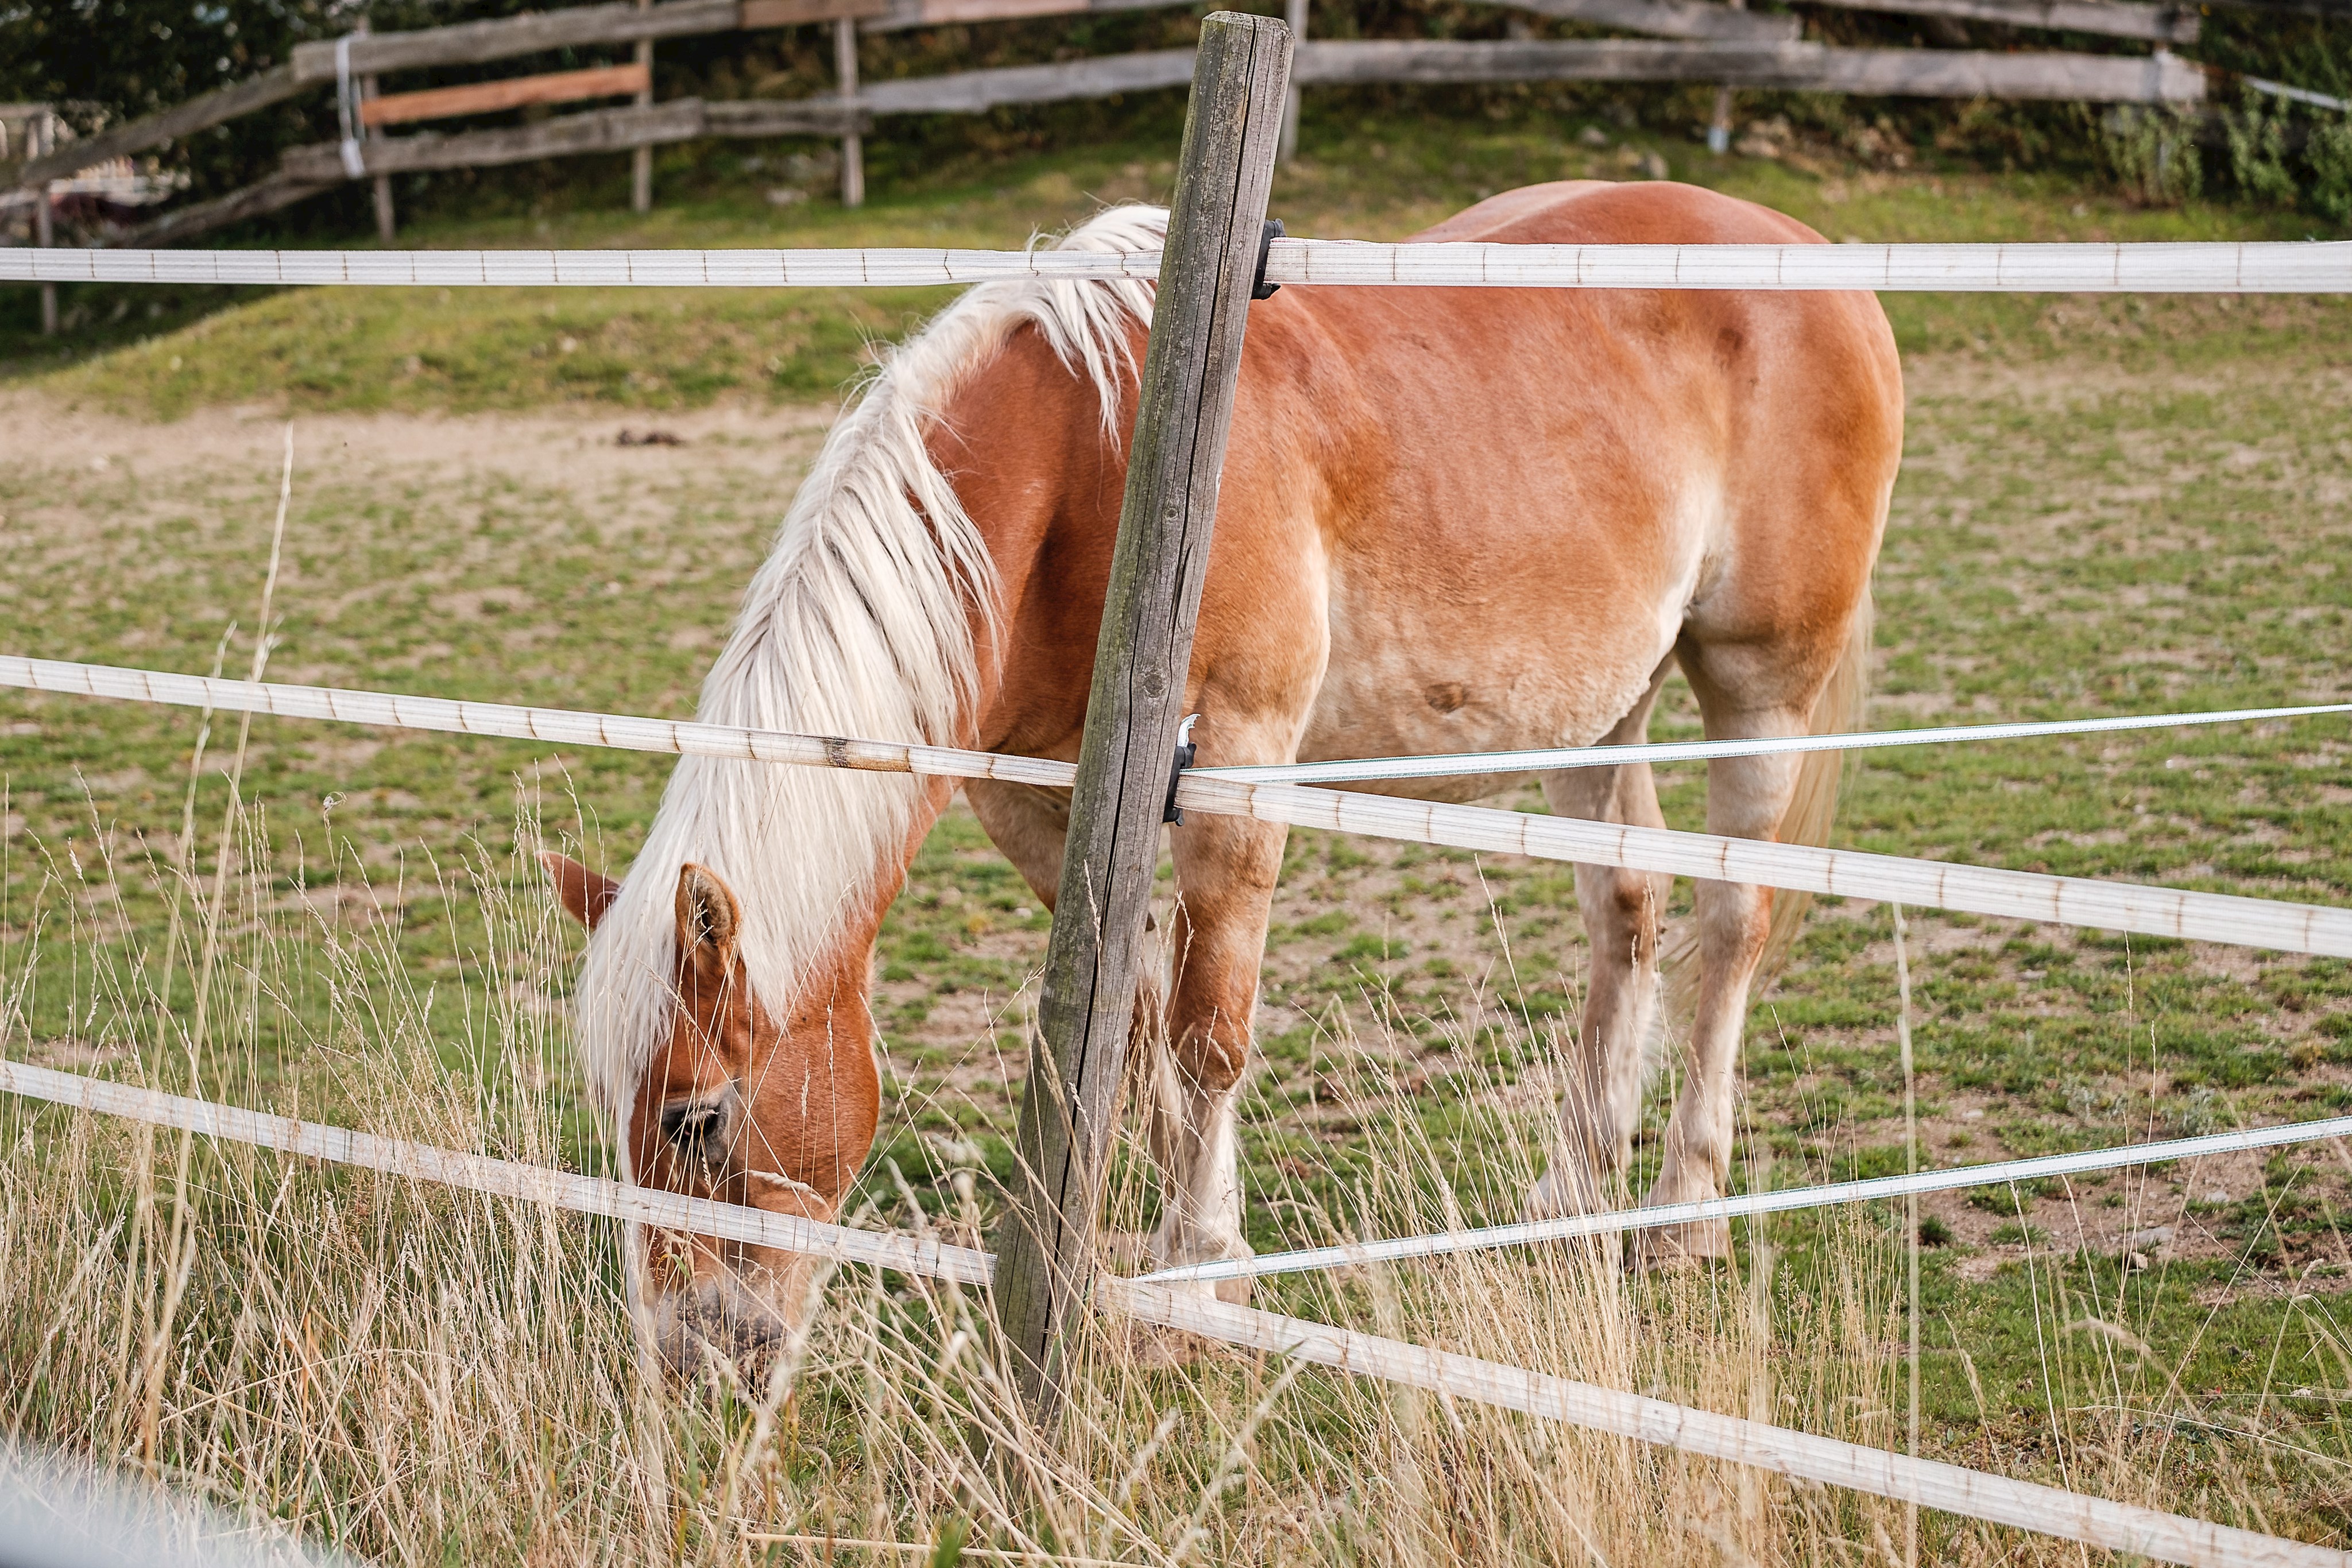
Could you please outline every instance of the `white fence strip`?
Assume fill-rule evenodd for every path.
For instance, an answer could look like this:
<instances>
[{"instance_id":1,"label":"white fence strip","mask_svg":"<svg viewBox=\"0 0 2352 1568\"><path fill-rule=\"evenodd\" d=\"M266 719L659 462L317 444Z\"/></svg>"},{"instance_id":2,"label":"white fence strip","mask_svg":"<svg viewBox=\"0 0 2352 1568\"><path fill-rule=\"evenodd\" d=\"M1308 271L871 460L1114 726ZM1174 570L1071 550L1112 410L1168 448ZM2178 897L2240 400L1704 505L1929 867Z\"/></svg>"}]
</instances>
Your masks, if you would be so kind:
<instances>
[{"instance_id":1,"label":"white fence strip","mask_svg":"<svg viewBox=\"0 0 2352 1568\"><path fill-rule=\"evenodd\" d=\"M0 1092L199 1134L581 1213L966 1282L986 1282L989 1255L922 1238L868 1232L582 1175L270 1114L1 1060Z\"/></svg>"},{"instance_id":2,"label":"white fence strip","mask_svg":"<svg viewBox=\"0 0 2352 1568\"><path fill-rule=\"evenodd\" d=\"M0 281L150 283L281 286L743 287L933 287L1028 277L1094 279L1157 278L1160 252L1115 253L1049 249L999 251L943 248L494 251L426 251L33 249L0 248Z\"/></svg>"},{"instance_id":3,"label":"white fence strip","mask_svg":"<svg viewBox=\"0 0 2352 1568\"><path fill-rule=\"evenodd\" d=\"M1269 282L1307 284L1748 289L1844 289L1949 292L2341 292L2352 288L2352 242L1748 245L1520 245L1475 242L1395 244L1302 240L1290 246L1276 242L1266 272Z\"/></svg>"},{"instance_id":4,"label":"white fence strip","mask_svg":"<svg viewBox=\"0 0 2352 1568\"><path fill-rule=\"evenodd\" d=\"M2235 1565L2288 1568L2347 1568L2352 1557L2325 1548L1906 1456L1211 1300L1192 1292L1105 1277L1096 1284L1096 1301L1112 1312L1226 1343L1675 1449L2150 1558L2210 1568ZM974 1284L987 1283L991 1255L913 1237L871 1233L236 1108L1 1061L0 1092L522 1201Z\"/></svg>"},{"instance_id":5,"label":"white fence strip","mask_svg":"<svg viewBox=\"0 0 2352 1568\"><path fill-rule=\"evenodd\" d=\"M2068 877L1399 799L1297 786L1237 783L1185 774L1176 794L1182 808L1368 836L1873 900L2031 921L2304 953L2352 957L2352 909Z\"/></svg>"},{"instance_id":6,"label":"white fence strip","mask_svg":"<svg viewBox=\"0 0 2352 1568\"><path fill-rule=\"evenodd\" d=\"M1265 276L1272 284L1308 285L1977 292L2156 292L2301 293L2352 291L2352 242L1750 245L1538 245L1279 240L1272 242ZM87 282L315 286L741 287L943 286L1026 277L1085 279L1157 279L1160 252L892 248L813 250L339 251L60 249L0 248L0 282Z\"/></svg>"},{"instance_id":7,"label":"white fence strip","mask_svg":"<svg viewBox=\"0 0 2352 1568\"><path fill-rule=\"evenodd\" d=\"M2233 1568L2352 1563L2352 1557L2340 1552L1660 1401L1643 1396L1129 1281L1111 1280L1097 1284L1097 1301L1128 1315L1220 1341L1685 1452L1841 1487L2159 1561Z\"/></svg>"},{"instance_id":8,"label":"white fence strip","mask_svg":"<svg viewBox=\"0 0 2352 1568\"><path fill-rule=\"evenodd\" d=\"M2011 723L1781 737L1648 743L1199 768L1197 776L1244 782L1316 784L1523 773L1570 768L1704 760L1728 758L2074 736L2311 717L2352 713L2352 703Z\"/></svg>"},{"instance_id":9,"label":"white fence strip","mask_svg":"<svg viewBox=\"0 0 2352 1568\"><path fill-rule=\"evenodd\" d=\"M1170 1283L1262 1276L1416 1259L1708 1220L1738 1218L1901 1197L1913 1194L1996 1185L2202 1158L2216 1155L2352 1136L2352 1115L2139 1145L1982 1164L1839 1183L1351 1244L1295 1250L1170 1268L1139 1277L1139 1283Z\"/></svg>"},{"instance_id":10,"label":"white fence strip","mask_svg":"<svg viewBox=\"0 0 2352 1568\"><path fill-rule=\"evenodd\" d=\"M0 655L0 686L158 704L568 745L958 778L980 777L1052 787L1070 788L1076 773L1070 763L931 747L793 734L690 722L303 685L247 682L129 668Z\"/></svg>"},{"instance_id":11,"label":"white fence strip","mask_svg":"<svg viewBox=\"0 0 2352 1568\"><path fill-rule=\"evenodd\" d=\"M1190 770L1180 778L1176 800L1183 809L1416 842L1869 899L2040 922L2327 956L2352 956L2352 909L1988 868L1286 785L1242 783ZM0 685L191 706L658 752L730 756L767 761L955 777L982 777L1066 789L1075 778L1073 764L947 748L758 731L684 722L205 677L0 655Z\"/></svg>"}]
</instances>

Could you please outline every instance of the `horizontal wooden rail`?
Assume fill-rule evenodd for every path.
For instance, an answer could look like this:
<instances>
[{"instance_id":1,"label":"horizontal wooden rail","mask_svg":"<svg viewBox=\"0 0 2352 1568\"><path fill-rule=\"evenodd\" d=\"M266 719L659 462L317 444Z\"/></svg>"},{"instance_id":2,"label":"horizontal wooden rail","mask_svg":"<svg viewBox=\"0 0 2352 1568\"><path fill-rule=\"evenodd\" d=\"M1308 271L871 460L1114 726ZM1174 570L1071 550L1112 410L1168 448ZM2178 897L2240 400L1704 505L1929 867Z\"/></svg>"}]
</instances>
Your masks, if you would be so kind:
<instances>
[{"instance_id":1,"label":"horizontal wooden rail","mask_svg":"<svg viewBox=\"0 0 2352 1568\"><path fill-rule=\"evenodd\" d=\"M1866 96L1919 96L2146 103L2202 101L2207 89L2201 68L2175 56L2111 57L2074 53L1844 48L1801 43L1766 46L1648 42L1644 40L1457 42L1402 40L1314 41L1300 46L1296 78L1304 84L1465 83L1547 80L1716 82L1741 88L1831 91Z\"/></svg>"},{"instance_id":2,"label":"horizontal wooden rail","mask_svg":"<svg viewBox=\"0 0 2352 1568\"><path fill-rule=\"evenodd\" d=\"M1581 21L1657 37L1770 42L1796 40L1801 34L1801 21L1796 17L1731 9L1717 0L1490 0L1494 4L1563 19ZM881 12L860 24L863 31L879 33L924 26L1162 7L1182 4L1185 0L888 0ZM1971 0L1929 0L1933 3L1967 4ZM2087 7L2104 0L2081 0Z\"/></svg>"},{"instance_id":3,"label":"horizontal wooden rail","mask_svg":"<svg viewBox=\"0 0 2352 1568\"><path fill-rule=\"evenodd\" d=\"M1186 47L1076 59L1047 65L1001 68L879 82L862 88L856 102L872 114L976 113L1004 104L1040 103L1106 97L1126 92L1173 89L1190 84L1194 51Z\"/></svg>"},{"instance_id":4,"label":"horizontal wooden rail","mask_svg":"<svg viewBox=\"0 0 2352 1568\"><path fill-rule=\"evenodd\" d=\"M120 157L129 156L258 110L295 96L303 87L289 66L280 66L241 82L199 95L172 108L87 138L68 142L56 151L0 173L0 188L15 188L71 175L82 169Z\"/></svg>"},{"instance_id":5,"label":"horizontal wooden rail","mask_svg":"<svg viewBox=\"0 0 2352 1568\"><path fill-rule=\"evenodd\" d=\"M1806 4L1842 8L1990 22L2018 27L2069 31L2177 44L2195 43L2200 36L2200 18L2195 6L2140 4L2126 0L1805 0Z\"/></svg>"},{"instance_id":6,"label":"horizontal wooden rail","mask_svg":"<svg viewBox=\"0 0 2352 1568\"><path fill-rule=\"evenodd\" d=\"M1493 0L1498 4L1561 19L1574 20L1664 37L1755 42L1796 41L1801 35L1801 19L1793 16L1779 16L1733 9L1714 0Z\"/></svg>"},{"instance_id":7,"label":"horizontal wooden rail","mask_svg":"<svg viewBox=\"0 0 2352 1568\"><path fill-rule=\"evenodd\" d=\"M1848 49L1806 44L1755 45L1611 40L1574 41L1478 41L1349 40L1299 45L1293 79L1306 85L1503 82L1534 80L1685 81L1887 96L1986 97L2139 103L2201 101L2207 83L2201 69L2173 56L2107 57L2071 53ZM980 112L1003 104L1047 102L1179 87L1190 80L1192 50L1171 49L882 82L863 89L854 103L872 115ZM804 100L848 108L836 98Z\"/></svg>"},{"instance_id":8,"label":"horizontal wooden rail","mask_svg":"<svg viewBox=\"0 0 2352 1568\"><path fill-rule=\"evenodd\" d=\"M351 38L349 68L353 74L380 74L419 68L478 64L562 48L736 30L740 21L740 0L673 0L642 8L626 0L613 4L580 6L415 31L371 33ZM294 76L300 84L330 83L337 79L336 41L323 40L296 46L291 60Z\"/></svg>"},{"instance_id":9,"label":"horizontal wooden rail","mask_svg":"<svg viewBox=\"0 0 2352 1568\"><path fill-rule=\"evenodd\" d=\"M702 104L707 136L730 139L763 139L792 136L837 136L871 131L873 117L859 101L847 103L830 98L793 99L739 99L707 101Z\"/></svg>"},{"instance_id":10,"label":"horizontal wooden rail","mask_svg":"<svg viewBox=\"0 0 2352 1568\"><path fill-rule=\"evenodd\" d=\"M447 135L428 133L362 141L366 174L373 175L457 168L499 166L550 157L603 152L694 140L706 134L702 102L689 99L652 106L631 106L561 117L535 125ZM342 177L345 170L338 144L321 143L288 150L281 157L280 172L287 179L324 184Z\"/></svg>"},{"instance_id":11,"label":"horizontal wooden rail","mask_svg":"<svg viewBox=\"0 0 2352 1568\"><path fill-rule=\"evenodd\" d=\"M333 188L346 178L338 161L331 180L289 177L282 169L252 184L217 197L174 209L109 238L108 248L135 250L174 246L225 226L277 211Z\"/></svg>"},{"instance_id":12,"label":"horizontal wooden rail","mask_svg":"<svg viewBox=\"0 0 2352 1568\"><path fill-rule=\"evenodd\" d=\"M362 102L359 117L363 125L374 127L499 111L527 105L575 102L596 98L629 96L650 89L651 75L648 66L633 63L385 95Z\"/></svg>"},{"instance_id":13,"label":"horizontal wooden rail","mask_svg":"<svg viewBox=\"0 0 2352 1568\"><path fill-rule=\"evenodd\" d=\"M878 13L861 22L861 31L884 32L927 26L1072 15L1171 7L1186 4L1190 0L887 0Z\"/></svg>"},{"instance_id":14,"label":"horizontal wooden rail","mask_svg":"<svg viewBox=\"0 0 2352 1568\"><path fill-rule=\"evenodd\" d=\"M873 16L881 13L886 0L742 0L740 28L751 30Z\"/></svg>"},{"instance_id":15,"label":"horizontal wooden rail","mask_svg":"<svg viewBox=\"0 0 2352 1568\"><path fill-rule=\"evenodd\" d=\"M607 152L711 137L756 138L798 135L837 135L866 125L866 115L834 99L755 100L709 104L694 98L649 106L629 106L560 117L534 125L444 135L430 133L368 141L362 145L368 175L509 164L552 157ZM280 178L324 186L345 178L338 144L321 143L289 150L281 158Z\"/></svg>"}]
</instances>

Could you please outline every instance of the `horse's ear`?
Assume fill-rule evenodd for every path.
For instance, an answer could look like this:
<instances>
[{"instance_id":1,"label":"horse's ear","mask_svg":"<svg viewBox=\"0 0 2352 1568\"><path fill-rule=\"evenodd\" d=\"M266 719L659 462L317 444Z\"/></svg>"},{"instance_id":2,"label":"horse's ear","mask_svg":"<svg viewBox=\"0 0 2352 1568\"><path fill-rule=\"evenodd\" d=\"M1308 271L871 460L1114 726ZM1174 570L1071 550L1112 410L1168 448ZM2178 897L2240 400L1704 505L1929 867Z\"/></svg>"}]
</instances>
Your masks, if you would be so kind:
<instances>
[{"instance_id":1,"label":"horse's ear","mask_svg":"<svg viewBox=\"0 0 2352 1568\"><path fill-rule=\"evenodd\" d=\"M622 884L557 852L546 851L539 858L553 882L563 908L591 931L617 896Z\"/></svg>"},{"instance_id":2,"label":"horse's ear","mask_svg":"<svg viewBox=\"0 0 2352 1568\"><path fill-rule=\"evenodd\" d=\"M698 971L716 980L732 975L740 923L740 904L719 876L699 865L688 862L680 869L676 903L679 950L690 957Z\"/></svg>"}]
</instances>

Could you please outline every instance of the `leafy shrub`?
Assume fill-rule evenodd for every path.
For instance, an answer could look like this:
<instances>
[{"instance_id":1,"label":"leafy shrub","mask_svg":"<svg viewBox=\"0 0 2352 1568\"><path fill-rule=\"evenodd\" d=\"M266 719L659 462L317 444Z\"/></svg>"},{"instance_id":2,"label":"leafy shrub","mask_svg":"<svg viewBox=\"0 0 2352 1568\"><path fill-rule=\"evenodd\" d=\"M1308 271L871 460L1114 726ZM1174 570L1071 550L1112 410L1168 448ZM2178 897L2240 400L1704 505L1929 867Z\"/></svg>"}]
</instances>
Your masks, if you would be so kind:
<instances>
[{"instance_id":1,"label":"leafy shrub","mask_svg":"<svg viewBox=\"0 0 2352 1568\"><path fill-rule=\"evenodd\" d=\"M2100 121L2099 153L2103 163L2118 186L2134 200L2149 206L2171 206L2193 200L2203 193L2203 170L2194 115L2179 109L2124 106L2114 110Z\"/></svg>"}]
</instances>

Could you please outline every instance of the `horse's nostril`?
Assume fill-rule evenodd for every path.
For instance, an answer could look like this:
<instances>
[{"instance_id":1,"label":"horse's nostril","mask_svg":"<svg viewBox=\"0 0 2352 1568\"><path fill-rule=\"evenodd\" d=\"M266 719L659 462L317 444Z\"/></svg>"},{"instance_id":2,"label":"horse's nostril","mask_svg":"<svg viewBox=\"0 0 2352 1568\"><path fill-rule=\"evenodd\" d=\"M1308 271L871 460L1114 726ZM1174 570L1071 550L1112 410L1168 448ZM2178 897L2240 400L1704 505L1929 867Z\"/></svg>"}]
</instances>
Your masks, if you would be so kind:
<instances>
[{"instance_id":1,"label":"horse's nostril","mask_svg":"<svg viewBox=\"0 0 2352 1568\"><path fill-rule=\"evenodd\" d=\"M665 1139L682 1152L707 1157L721 1136L726 1112L721 1104L705 1101L683 1101L665 1105L660 1113L660 1129Z\"/></svg>"}]
</instances>

